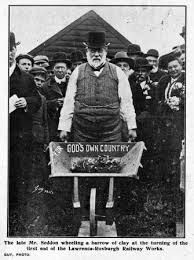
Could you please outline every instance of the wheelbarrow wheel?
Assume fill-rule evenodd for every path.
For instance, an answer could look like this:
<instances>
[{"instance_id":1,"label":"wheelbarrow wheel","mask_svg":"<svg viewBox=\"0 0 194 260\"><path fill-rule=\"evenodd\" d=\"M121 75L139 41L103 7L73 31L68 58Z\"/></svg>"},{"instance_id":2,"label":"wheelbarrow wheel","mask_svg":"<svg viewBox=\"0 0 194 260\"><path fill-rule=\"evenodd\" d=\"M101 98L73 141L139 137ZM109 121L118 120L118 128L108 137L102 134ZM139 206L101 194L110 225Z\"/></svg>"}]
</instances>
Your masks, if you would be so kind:
<instances>
[{"instance_id":1,"label":"wheelbarrow wheel","mask_svg":"<svg viewBox=\"0 0 194 260\"><path fill-rule=\"evenodd\" d=\"M95 213L96 197L96 188L92 188L90 194L90 236L96 236L97 232L97 222L95 217Z\"/></svg>"}]
</instances>

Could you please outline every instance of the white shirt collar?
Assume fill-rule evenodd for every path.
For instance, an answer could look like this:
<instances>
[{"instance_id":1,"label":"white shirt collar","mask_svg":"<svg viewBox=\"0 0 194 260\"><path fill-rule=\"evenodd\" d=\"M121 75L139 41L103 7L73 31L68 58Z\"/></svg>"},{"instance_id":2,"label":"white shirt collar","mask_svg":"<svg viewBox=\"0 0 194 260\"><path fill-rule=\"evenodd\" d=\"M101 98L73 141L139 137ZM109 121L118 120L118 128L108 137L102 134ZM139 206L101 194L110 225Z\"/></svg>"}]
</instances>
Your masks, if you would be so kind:
<instances>
[{"instance_id":1,"label":"white shirt collar","mask_svg":"<svg viewBox=\"0 0 194 260\"><path fill-rule=\"evenodd\" d=\"M16 63L15 61L9 69L9 75L10 77L13 73L16 67Z\"/></svg>"},{"instance_id":2,"label":"white shirt collar","mask_svg":"<svg viewBox=\"0 0 194 260\"><path fill-rule=\"evenodd\" d=\"M181 76L179 75L178 77L174 78L171 77L171 83L175 83L173 82L177 81L177 79Z\"/></svg>"},{"instance_id":3,"label":"white shirt collar","mask_svg":"<svg viewBox=\"0 0 194 260\"><path fill-rule=\"evenodd\" d=\"M96 76L98 77L101 73L103 71L104 67L103 67L99 70L101 71L93 71Z\"/></svg>"},{"instance_id":4,"label":"white shirt collar","mask_svg":"<svg viewBox=\"0 0 194 260\"><path fill-rule=\"evenodd\" d=\"M141 88L144 89L147 82L145 81L144 81L140 83Z\"/></svg>"},{"instance_id":5,"label":"white shirt collar","mask_svg":"<svg viewBox=\"0 0 194 260\"><path fill-rule=\"evenodd\" d=\"M55 76L54 78L57 83L60 84L62 83L60 82L66 82L66 77L65 77L61 79L60 79Z\"/></svg>"}]
</instances>

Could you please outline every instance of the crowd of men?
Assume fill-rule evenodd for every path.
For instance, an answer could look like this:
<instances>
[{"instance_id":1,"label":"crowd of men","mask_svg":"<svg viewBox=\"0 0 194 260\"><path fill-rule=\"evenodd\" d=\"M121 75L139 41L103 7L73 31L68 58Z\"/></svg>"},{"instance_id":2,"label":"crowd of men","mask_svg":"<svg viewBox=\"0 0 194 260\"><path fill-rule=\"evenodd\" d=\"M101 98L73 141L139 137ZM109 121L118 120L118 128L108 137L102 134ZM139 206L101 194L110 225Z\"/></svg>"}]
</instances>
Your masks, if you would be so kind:
<instances>
[{"instance_id":1,"label":"crowd of men","mask_svg":"<svg viewBox=\"0 0 194 260\"><path fill-rule=\"evenodd\" d=\"M144 54L138 44L129 44L127 51L119 50L112 59L108 58L108 45L105 32L89 32L85 44L85 53L75 50L68 58L65 53L59 52L55 53L51 59L44 55L32 56L28 54L20 54L16 57L17 44L14 33L10 32L10 54L9 59L10 71L10 97L16 94L15 110L10 113L10 169L9 174L10 186L9 190L10 196L10 203L17 203L32 184L31 180L36 174L43 175L43 180L49 176L47 165L46 150L50 141L97 142L113 142L144 141L147 149L146 155L143 159L145 171L150 172L154 164L158 164L162 182L170 182L174 179L179 179L179 158L184 137L184 110L185 88L185 49L177 46L170 54L166 55L165 60L159 59L159 52L155 49L150 49ZM185 28L181 34L185 38Z\"/></svg>"}]
</instances>

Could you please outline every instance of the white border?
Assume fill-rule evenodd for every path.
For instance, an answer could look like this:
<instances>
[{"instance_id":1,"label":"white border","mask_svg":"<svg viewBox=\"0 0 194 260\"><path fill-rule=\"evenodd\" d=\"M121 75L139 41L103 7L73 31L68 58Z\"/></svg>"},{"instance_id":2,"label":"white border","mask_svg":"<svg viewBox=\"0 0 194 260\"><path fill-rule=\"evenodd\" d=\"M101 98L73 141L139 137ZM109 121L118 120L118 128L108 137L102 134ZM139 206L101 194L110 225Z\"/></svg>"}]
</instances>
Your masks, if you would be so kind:
<instances>
[{"instance_id":1,"label":"white border","mask_svg":"<svg viewBox=\"0 0 194 260\"><path fill-rule=\"evenodd\" d=\"M194 86L192 56L193 58L194 34L193 30L194 24L194 7L192 1L175 1L171 0L165 1L142 1L138 0L134 1L97 1L80 1L76 0L72 1L39 1L30 1L30 5L50 4L61 5L78 5L82 4L89 5L101 5L105 4L109 5L113 5L117 4L122 5L152 5L150 4L159 5L187 5L187 113L186 117L187 121L186 135L187 133L186 146L187 157L186 160L187 171L186 196L186 239L176 239L179 241L181 240L186 241L190 244L186 247L184 246L172 247L161 253L146 252L146 253L123 252L115 253L93 253L87 252L69 253L54 253L54 254L43 252L45 253L32 254L32 257L23 257L20 259L54 259L75 259L97 259L101 258L104 259L109 257L113 260L118 258L123 259L165 259L176 258L177 260L188 259L193 259L194 251L194 209L193 205L194 197L194 181L193 166L194 162L192 153L193 151L194 140L193 135L194 124L193 113L193 96ZM0 120L1 124L0 131L1 149L0 156L0 213L0 259L4 259L2 253L8 251L4 244L4 240L7 240L6 235L7 237L7 135L8 131L7 126L7 108L8 68L7 49L8 43L8 5L12 4L27 5L27 1L22 1L7 1L1 2L0 14L1 34L1 65L1 75L0 79L1 95L1 99L0 103L1 109ZM148 239L137 239L140 240L150 240ZM48 241L50 239L40 239ZM174 239L165 239L171 241ZM18 240L16 239L7 239L10 240ZM27 241L31 239L23 239ZM51 239L58 241L59 239ZM116 239L108 239L110 241Z\"/></svg>"}]
</instances>

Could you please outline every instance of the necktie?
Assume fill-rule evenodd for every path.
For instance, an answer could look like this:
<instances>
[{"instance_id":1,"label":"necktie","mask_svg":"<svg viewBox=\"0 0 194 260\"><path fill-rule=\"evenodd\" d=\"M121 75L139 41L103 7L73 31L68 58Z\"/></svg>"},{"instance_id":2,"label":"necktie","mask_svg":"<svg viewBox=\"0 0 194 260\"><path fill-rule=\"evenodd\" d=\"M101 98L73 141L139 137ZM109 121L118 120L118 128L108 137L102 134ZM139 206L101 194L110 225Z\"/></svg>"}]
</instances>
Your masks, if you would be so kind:
<instances>
[{"instance_id":1,"label":"necktie","mask_svg":"<svg viewBox=\"0 0 194 260\"><path fill-rule=\"evenodd\" d=\"M104 64L103 64L98 67L97 68L91 67L93 71L99 71L106 65Z\"/></svg>"}]
</instances>

